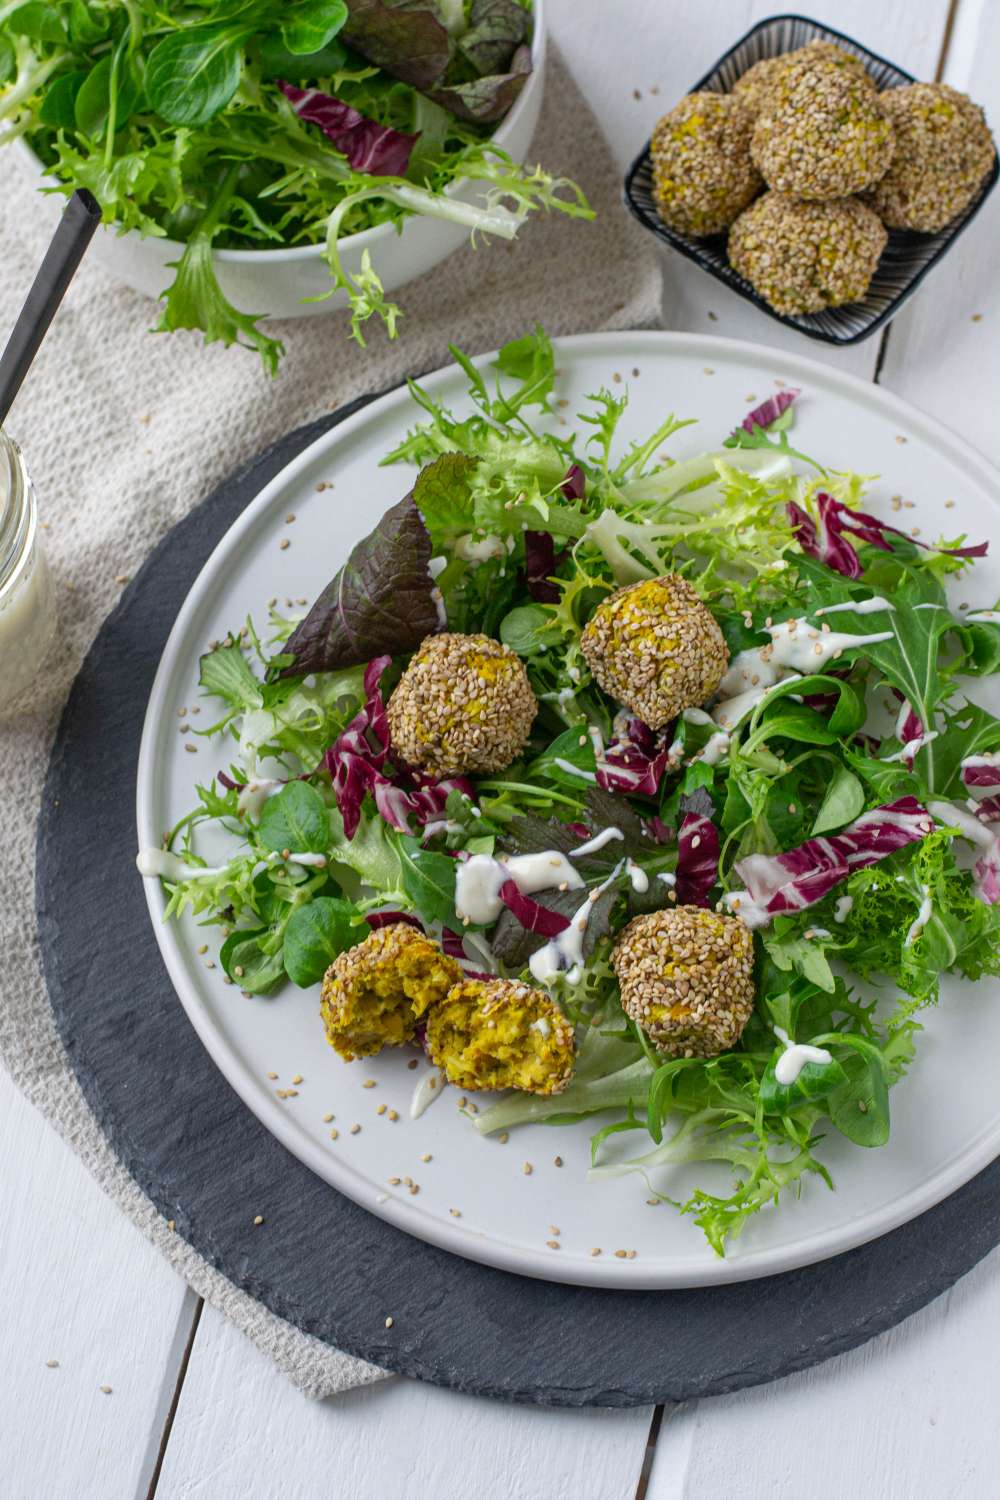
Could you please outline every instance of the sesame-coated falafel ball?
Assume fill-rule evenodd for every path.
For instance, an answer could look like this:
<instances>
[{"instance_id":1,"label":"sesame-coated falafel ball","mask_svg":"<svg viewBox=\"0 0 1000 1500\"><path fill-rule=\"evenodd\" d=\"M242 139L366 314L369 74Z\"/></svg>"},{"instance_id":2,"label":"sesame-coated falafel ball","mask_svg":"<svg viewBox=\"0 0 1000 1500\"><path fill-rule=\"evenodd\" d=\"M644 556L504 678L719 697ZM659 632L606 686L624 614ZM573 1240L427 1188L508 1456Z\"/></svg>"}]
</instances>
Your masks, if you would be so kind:
<instances>
[{"instance_id":1,"label":"sesame-coated falafel ball","mask_svg":"<svg viewBox=\"0 0 1000 1500\"><path fill-rule=\"evenodd\" d=\"M728 650L719 626L690 583L678 575L670 574L621 588L599 605L582 633L581 646L597 684L654 730L663 727L684 709L702 704L716 691L728 664Z\"/></svg>"},{"instance_id":2,"label":"sesame-coated falafel ball","mask_svg":"<svg viewBox=\"0 0 1000 1500\"><path fill-rule=\"evenodd\" d=\"M412 1039L418 1021L428 1008L442 1000L450 988L462 978L462 968L433 942L409 924L399 923L374 930L365 940L337 956L324 977L321 994L321 1015L330 1045L346 1060L373 1055L385 1045L399 1045Z\"/></svg>"},{"instance_id":3,"label":"sesame-coated falafel ball","mask_svg":"<svg viewBox=\"0 0 1000 1500\"><path fill-rule=\"evenodd\" d=\"M444 1069L449 1081L466 1090L514 1089L547 1096L562 1091L572 1074L574 1051L574 1030L557 1006L544 992L517 981L501 979L476 980L467 978L452 988L443 1002L435 1005L428 1016L425 1047L433 1062Z\"/></svg>"},{"instance_id":4,"label":"sesame-coated falafel ball","mask_svg":"<svg viewBox=\"0 0 1000 1500\"><path fill-rule=\"evenodd\" d=\"M723 232L760 189L761 179L751 160L749 146L754 121L734 97L704 91L687 96L657 123L651 139L655 203L662 221L679 232L698 237Z\"/></svg>"},{"instance_id":5,"label":"sesame-coated falafel ball","mask_svg":"<svg viewBox=\"0 0 1000 1500\"><path fill-rule=\"evenodd\" d=\"M819 60L830 62L857 80L865 82L874 90L874 85L861 60L833 42L818 39L792 51L770 58L763 58L749 68L734 84L731 92L755 118L762 112L768 102L770 93L779 78L789 67L806 67Z\"/></svg>"},{"instance_id":6,"label":"sesame-coated falafel ball","mask_svg":"<svg viewBox=\"0 0 1000 1500\"><path fill-rule=\"evenodd\" d=\"M740 919L695 906L680 906L637 917L623 930L610 959L619 981L623 1008L663 1053L675 1057L712 1057L735 1046L748 1022L754 1003L752 934Z\"/></svg>"},{"instance_id":7,"label":"sesame-coated falafel ball","mask_svg":"<svg viewBox=\"0 0 1000 1500\"><path fill-rule=\"evenodd\" d=\"M512 763L525 745L538 705L522 662L510 648L486 636L443 633L425 638L389 699L388 713L392 750L411 765L438 776L501 771Z\"/></svg>"},{"instance_id":8,"label":"sesame-coated falafel ball","mask_svg":"<svg viewBox=\"0 0 1000 1500\"><path fill-rule=\"evenodd\" d=\"M855 198L810 203L775 192L768 192L741 215L729 232L728 251L730 263L778 313L789 315L812 313L861 299L866 293L889 236L877 215Z\"/></svg>"},{"instance_id":9,"label":"sesame-coated falafel ball","mask_svg":"<svg viewBox=\"0 0 1000 1500\"><path fill-rule=\"evenodd\" d=\"M889 171L863 198L889 228L936 233L963 212L974 199L993 164L997 152L982 110L964 94L944 84L919 83L886 91L881 98L896 133L896 150Z\"/></svg>"},{"instance_id":10,"label":"sesame-coated falafel ball","mask_svg":"<svg viewBox=\"0 0 1000 1500\"><path fill-rule=\"evenodd\" d=\"M750 150L755 164L770 188L810 200L826 200L849 196L873 185L890 168L895 142L893 128L881 97L874 90L869 81L838 63L822 57L806 65L787 67L779 74L754 127Z\"/></svg>"}]
</instances>

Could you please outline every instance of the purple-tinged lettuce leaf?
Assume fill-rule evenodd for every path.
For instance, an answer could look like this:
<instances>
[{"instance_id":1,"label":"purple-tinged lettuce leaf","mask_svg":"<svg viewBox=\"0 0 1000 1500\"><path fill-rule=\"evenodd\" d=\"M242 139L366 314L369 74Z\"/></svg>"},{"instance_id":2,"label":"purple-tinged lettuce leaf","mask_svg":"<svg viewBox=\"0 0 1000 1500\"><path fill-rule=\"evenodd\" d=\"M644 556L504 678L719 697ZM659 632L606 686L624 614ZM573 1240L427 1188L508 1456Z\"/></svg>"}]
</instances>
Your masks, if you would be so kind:
<instances>
[{"instance_id":1,"label":"purple-tinged lettuce leaf","mask_svg":"<svg viewBox=\"0 0 1000 1500\"><path fill-rule=\"evenodd\" d=\"M430 570L431 540L410 494L384 514L376 528L353 548L350 556L288 640L285 651L295 659L282 676L328 671L355 665L381 653L406 654L416 649L424 639L440 627Z\"/></svg>"},{"instance_id":2,"label":"purple-tinged lettuce leaf","mask_svg":"<svg viewBox=\"0 0 1000 1500\"><path fill-rule=\"evenodd\" d=\"M505 116L520 94L532 69L531 48L525 44L515 50L506 72L476 79L469 82L435 87L428 91L431 98L461 119L478 124L494 123Z\"/></svg>"},{"instance_id":3,"label":"purple-tinged lettuce leaf","mask_svg":"<svg viewBox=\"0 0 1000 1500\"><path fill-rule=\"evenodd\" d=\"M361 114L350 106L315 88L304 88L279 80L279 87L301 119L320 128L336 149L344 155L353 170L375 176L404 176L418 135L404 133L383 125Z\"/></svg>"},{"instance_id":4,"label":"purple-tinged lettuce leaf","mask_svg":"<svg viewBox=\"0 0 1000 1500\"><path fill-rule=\"evenodd\" d=\"M788 388L779 391L751 410L740 424L743 430L751 435L756 427L765 430L772 426L794 402L800 393L800 388Z\"/></svg>"},{"instance_id":5,"label":"purple-tinged lettuce leaf","mask_svg":"<svg viewBox=\"0 0 1000 1500\"><path fill-rule=\"evenodd\" d=\"M561 597L561 590L553 580L558 563L565 555L565 549L556 557L554 539L549 532L528 530L524 535L525 552L524 582L530 597L538 603L558 603Z\"/></svg>"},{"instance_id":6,"label":"purple-tinged lettuce leaf","mask_svg":"<svg viewBox=\"0 0 1000 1500\"><path fill-rule=\"evenodd\" d=\"M777 855L751 854L736 862L735 871L744 884L754 905L769 914L796 911L817 903L854 870L874 864L912 842L921 840L934 830L931 816L913 796L907 796L867 812L836 836L812 838L792 850Z\"/></svg>"},{"instance_id":7,"label":"purple-tinged lettuce leaf","mask_svg":"<svg viewBox=\"0 0 1000 1500\"><path fill-rule=\"evenodd\" d=\"M528 40L530 25L529 12L515 0L473 0L467 29L458 40L458 49L468 60L481 77L505 72L517 47Z\"/></svg>"},{"instance_id":8,"label":"purple-tinged lettuce leaf","mask_svg":"<svg viewBox=\"0 0 1000 1500\"><path fill-rule=\"evenodd\" d=\"M417 0L347 0L349 16L341 34L351 47L392 76L426 93L445 74L452 56L452 40L435 5Z\"/></svg>"},{"instance_id":9,"label":"purple-tinged lettuce leaf","mask_svg":"<svg viewBox=\"0 0 1000 1500\"><path fill-rule=\"evenodd\" d=\"M568 500L580 500L584 498L586 491L586 476L580 465L574 463L569 467L560 487L562 495Z\"/></svg>"}]
</instances>

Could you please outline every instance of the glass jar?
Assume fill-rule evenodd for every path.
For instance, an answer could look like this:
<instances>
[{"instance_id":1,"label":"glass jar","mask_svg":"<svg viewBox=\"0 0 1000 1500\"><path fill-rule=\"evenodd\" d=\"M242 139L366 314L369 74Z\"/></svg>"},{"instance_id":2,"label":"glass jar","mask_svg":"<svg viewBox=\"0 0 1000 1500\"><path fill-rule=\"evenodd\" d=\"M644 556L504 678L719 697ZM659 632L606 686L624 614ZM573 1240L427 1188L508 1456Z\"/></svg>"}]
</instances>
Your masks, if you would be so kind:
<instances>
[{"instance_id":1,"label":"glass jar","mask_svg":"<svg viewBox=\"0 0 1000 1500\"><path fill-rule=\"evenodd\" d=\"M19 447L0 430L0 716L19 706L30 707L27 691L36 678L53 639L56 626L55 590L40 542L35 493Z\"/></svg>"}]
</instances>

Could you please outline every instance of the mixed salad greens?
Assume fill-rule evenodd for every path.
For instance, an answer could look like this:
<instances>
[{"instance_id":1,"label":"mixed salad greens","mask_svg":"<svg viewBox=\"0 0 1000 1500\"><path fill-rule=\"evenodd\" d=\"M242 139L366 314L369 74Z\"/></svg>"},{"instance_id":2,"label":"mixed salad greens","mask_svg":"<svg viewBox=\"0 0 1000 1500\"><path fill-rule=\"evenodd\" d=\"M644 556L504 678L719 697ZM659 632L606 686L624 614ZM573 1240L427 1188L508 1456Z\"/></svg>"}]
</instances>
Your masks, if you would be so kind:
<instances>
[{"instance_id":1,"label":"mixed salad greens","mask_svg":"<svg viewBox=\"0 0 1000 1500\"><path fill-rule=\"evenodd\" d=\"M510 1093L470 1120L482 1132L595 1117L592 1178L635 1172L668 1202L672 1163L724 1163L733 1177L731 1192L698 1191L676 1206L694 1218L719 1254L755 1213L816 1174L829 1181L820 1146L831 1131L865 1148L889 1139L889 1092L913 1061L921 1008L936 1001L942 975L1000 975L1000 719L975 701L975 686L1000 672L1000 613L984 606L953 614L943 585L987 550L952 538L932 547L862 509L866 479L799 453L789 437L796 392L780 391L707 452L675 462L663 450L685 423L669 415L647 439L623 447L617 438L628 395L598 390L573 422L556 423L554 350L541 329L502 348L491 373L452 350L468 377L472 415L454 416L417 383L410 388L421 418L385 463L420 466L410 492L355 552L303 621L270 613L266 646L251 619L201 660L201 686L222 708L203 735L218 749L219 772L167 839L169 916L187 911L223 930L222 966L244 991L268 995L285 981L315 987L333 958L381 922L417 921L468 966L537 983L528 961L580 905L580 889L512 897L492 929L464 926L456 911L456 874L470 855L571 849L613 824L619 837L592 846L577 868L594 897L580 965L546 977L545 986L577 1027L576 1071L564 1092L548 1097ZM384 702L408 655L446 617L449 630L499 636L525 663L540 709L523 759L500 774L435 780L393 763ZM626 920L673 900L738 913L754 931L756 1005L738 1046L715 1057L663 1057L623 1010L609 953ZM684 714L658 734L624 714L594 683L579 641L594 608L620 585L673 572L689 579L722 628L734 665L771 640L770 680ZM204 824L225 829L229 858L209 869L195 850ZM800 628L815 668L781 651ZM791 1073L780 1064L792 1044L813 1048ZM624 1131L644 1138L629 1155L610 1139Z\"/></svg>"},{"instance_id":2,"label":"mixed salad greens","mask_svg":"<svg viewBox=\"0 0 1000 1500\"><path fill-rule=\"evenodd\" d=\"M165 292L158 331L197 327L212 341L251 346L274 375L284 346L259 326L263 315L231 306L218 284L212 258L214 248L264 249L321 243L331 271L330 293L343 288L351 305L353 336L364 344L363 324L376 316L393 336L400 308L389 301L367 251L358 275L346 271L337 248L344 237L416 214L451 220L477 232L513 238L529 213L542 208L593 217L576 184L515 163L490 137L531 74L531 0L203 0L165 6L153 0L5 0L0 5L0 144L23 137L67 193L85 187L119 229L184 242L173 283ZM478 206L460 201L448 190L463 179L483 184Z\"/></svg>"}]
</instances>

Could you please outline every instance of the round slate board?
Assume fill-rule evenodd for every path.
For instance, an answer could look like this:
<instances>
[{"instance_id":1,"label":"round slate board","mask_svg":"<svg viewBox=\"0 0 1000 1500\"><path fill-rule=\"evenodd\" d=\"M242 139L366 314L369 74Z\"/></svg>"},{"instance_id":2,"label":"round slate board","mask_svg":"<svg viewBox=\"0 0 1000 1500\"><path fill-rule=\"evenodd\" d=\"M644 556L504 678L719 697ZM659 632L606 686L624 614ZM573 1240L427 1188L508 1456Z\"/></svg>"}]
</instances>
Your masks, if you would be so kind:
<instances>
[{"instance_id":1,"label":"round slate board","mask_svg":"<svg viewBox=\"0 0 1000 1500\"><path fill-rule=\"evenodd\" d=\"M945 1202L882 1239L827 1262L769 1279L702 1290L617 1292L526 1279L459 1258L403 1234L324 1184L271 1136L221 1076L192 1029L163 968L136 868L133 780L149 689L177 610L208 554L258 491L312 440L366 403L364 398L282 439L218 489L160 543L103 627L72 689L52 755L39 821L37 899L44 968L57 1024L86 1097L122 1162L162 1213L203 1257L276 1314L330 1344L405 1375L488 1396L559 1406L630 1406L716 1394L775 1379L849 1349L899 1322L953 1284L1000 1240L1000 1161Z\"/></svg>"}]
</instances>

